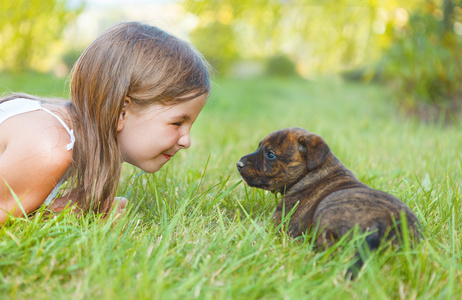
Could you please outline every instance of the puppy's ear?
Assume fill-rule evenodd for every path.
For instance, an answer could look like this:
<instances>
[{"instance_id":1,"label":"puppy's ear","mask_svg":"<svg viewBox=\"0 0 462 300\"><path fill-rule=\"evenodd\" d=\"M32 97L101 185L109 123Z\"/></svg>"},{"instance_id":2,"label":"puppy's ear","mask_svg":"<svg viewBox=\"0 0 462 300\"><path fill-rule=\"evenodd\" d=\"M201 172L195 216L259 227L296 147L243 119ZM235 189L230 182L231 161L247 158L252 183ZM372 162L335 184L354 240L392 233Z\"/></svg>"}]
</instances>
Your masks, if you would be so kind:
<instances>
[{"instance_id":1,"label":"puppy's ear","mask_svg":"<svg viewBox=\"0 0 462 300\"><path fill-rule=\"evenodd\" d=\"M325 160L330 151L330 149L322 137L318 135L313 134L309 135L306 135L299 138L300 150L305 153L308 166L309 170L312 170L322 164Z\"/></svg>"}]
</instances>

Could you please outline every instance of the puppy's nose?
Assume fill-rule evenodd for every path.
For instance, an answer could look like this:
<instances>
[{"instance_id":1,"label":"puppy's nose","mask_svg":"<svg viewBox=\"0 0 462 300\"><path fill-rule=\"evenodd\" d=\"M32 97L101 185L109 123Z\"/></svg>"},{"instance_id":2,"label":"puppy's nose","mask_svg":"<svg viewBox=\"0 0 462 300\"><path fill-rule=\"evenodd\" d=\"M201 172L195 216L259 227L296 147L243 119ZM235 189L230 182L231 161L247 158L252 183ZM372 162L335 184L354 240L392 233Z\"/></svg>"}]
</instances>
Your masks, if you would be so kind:
<instances>
[{"instance_id":1,"label":"puppy's nose","mask_svg":"<svg viewBox=\"0 0 462 300\"><path fill-rule=\"evenodd\" d=\"M242 161L238 161L236 165L239 172L243 167L244 169L245 165Z\"/></svg>"}]
</instances>

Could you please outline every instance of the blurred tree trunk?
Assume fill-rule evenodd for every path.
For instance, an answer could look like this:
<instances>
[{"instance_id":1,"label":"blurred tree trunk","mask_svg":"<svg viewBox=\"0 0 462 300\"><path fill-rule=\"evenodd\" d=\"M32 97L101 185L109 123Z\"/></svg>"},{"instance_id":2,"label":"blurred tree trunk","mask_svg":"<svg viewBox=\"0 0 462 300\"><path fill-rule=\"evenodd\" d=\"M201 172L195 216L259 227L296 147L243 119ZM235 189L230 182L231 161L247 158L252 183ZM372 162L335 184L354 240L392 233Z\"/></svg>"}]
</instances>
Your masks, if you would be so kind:
<instances>
[{"instance_id":1,"label":"blurred tree trunk","mask_svg":"<svg viewBox=\"0 0 462 300\"><path fill-rule=\"evenodd\" d=\"M449 31L452 30L453 24L453 15L455 6L453 0L443 0L442 5L443 6L442 8L444 16L444 19L443 19L445 31Z\"/></svg>"}]
</instances>

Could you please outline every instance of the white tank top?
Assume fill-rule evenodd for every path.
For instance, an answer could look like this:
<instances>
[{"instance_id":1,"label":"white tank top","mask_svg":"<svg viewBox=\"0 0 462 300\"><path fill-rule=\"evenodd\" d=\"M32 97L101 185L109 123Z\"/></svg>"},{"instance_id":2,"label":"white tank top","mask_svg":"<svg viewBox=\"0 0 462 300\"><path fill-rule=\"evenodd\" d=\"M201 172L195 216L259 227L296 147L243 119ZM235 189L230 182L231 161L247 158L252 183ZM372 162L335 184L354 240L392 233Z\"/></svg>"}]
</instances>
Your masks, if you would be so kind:
<instances>
[{"instance_id":1,"label":"white tank top","mask_svg":"<svg viewBox=\"0 0 462 300\"><path fill-rule=\"evenodd\" d=\"M63 126L70 135L70 143L66 145L66 149L70 151L73 147L75 142L75 137L72 129L69 128L61 118L49 110L45 108L43 108L40 101L23 98L19 98L11 100L0 103L0 125L7 119L20 114L38 110L42 110L50 114L56 118ZM63 183L64 178L62 178L46 199L44 203L45 205L49 205L50 203L58 193L60 185Z\"/></svg>"}]
</instances>

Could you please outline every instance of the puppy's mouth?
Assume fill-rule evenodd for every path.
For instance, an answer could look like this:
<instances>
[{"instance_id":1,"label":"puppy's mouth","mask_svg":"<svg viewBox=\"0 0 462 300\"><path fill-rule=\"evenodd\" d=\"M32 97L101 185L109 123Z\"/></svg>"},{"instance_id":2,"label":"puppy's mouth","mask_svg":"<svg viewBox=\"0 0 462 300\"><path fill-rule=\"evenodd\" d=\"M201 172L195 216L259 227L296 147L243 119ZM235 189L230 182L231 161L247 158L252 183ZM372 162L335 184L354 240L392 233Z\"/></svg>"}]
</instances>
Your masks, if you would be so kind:
<instances>
[{"instance_id":1,"label":"puppy's mouth","mask_svg":"<svg viewBox=\"0 0 462 300\"><path fill-rule=\"evenodd\" d=\"M241 176L248 186L265 190L269 191L273 193L275 192L275 187L271 185L271 186L266 183L262 182L255 181L251 181L242 176Z\"/></svg>"},{"instance_id":2,"label":"puppy's mouth","mask_svg":"<svg viewBox=\"0 0 462 300\"><path fill-rule=\"evenodd\" d=\"M262 181L262 178L255 174L246 174L245 169L240 168L242 169L238 169L240 175L247 185L251 187L272 191L274 190L274 186L269 186L267 183Z\"/></svg>"}]
</instances>

